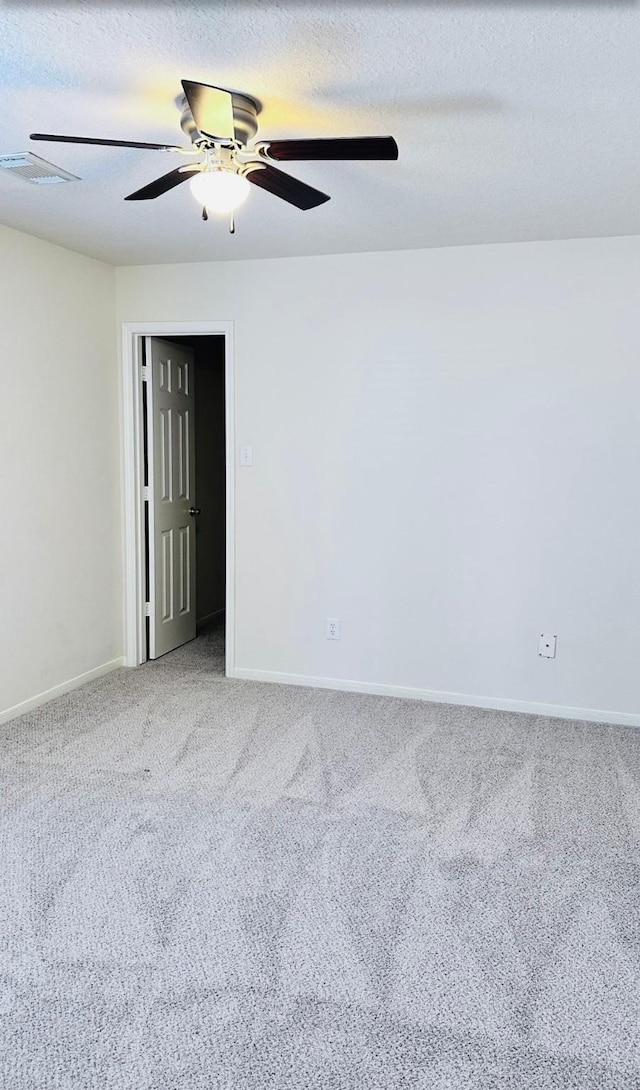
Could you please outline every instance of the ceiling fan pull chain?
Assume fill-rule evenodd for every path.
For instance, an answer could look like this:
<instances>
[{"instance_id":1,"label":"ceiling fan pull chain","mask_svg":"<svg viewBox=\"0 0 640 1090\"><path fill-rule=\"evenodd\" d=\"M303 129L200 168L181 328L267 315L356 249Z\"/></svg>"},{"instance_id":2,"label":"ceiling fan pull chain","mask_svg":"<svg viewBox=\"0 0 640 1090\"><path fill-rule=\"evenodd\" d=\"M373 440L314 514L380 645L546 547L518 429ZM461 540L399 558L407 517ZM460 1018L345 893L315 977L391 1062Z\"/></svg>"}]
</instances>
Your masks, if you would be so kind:
<instances>
[{"instance_id":1,"label":"ceiling fan pull chain","mask_svg":"<svg viewBox=\"0 0 640 1090\"><path fill-rule=\"evenodd\" d=\"M206 207L207 206L203 206L202 211L202 217L203 221L207 221L208 219L208 213Z\"/></svg>"},{"instance_id":2,"label":"ceiling fan pull chain","mask_svg":"<svg viewBox=\"0 0 640 1090\"><path fill-rule=\"evenodd\" d=\"M234 215L232 211L230 217L229 232L232 234L236 233L235 232L235 224Z\"/></svg>"}]
</instances>

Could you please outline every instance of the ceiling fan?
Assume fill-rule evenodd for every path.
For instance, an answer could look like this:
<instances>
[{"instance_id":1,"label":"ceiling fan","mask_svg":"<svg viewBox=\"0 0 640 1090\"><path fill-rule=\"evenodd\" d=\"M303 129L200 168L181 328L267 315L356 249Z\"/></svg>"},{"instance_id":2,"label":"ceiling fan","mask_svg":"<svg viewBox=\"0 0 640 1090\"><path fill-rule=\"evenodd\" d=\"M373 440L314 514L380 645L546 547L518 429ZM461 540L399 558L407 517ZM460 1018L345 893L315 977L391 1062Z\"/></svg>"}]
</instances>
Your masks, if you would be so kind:
<instances>
[{"instance_id":1,"label":"ceiling fan","mask_svg":"<svg viewBox=\"0 0 640 1090\"><path fill-rule=\"evenodd\" d=\"M190 180L191 191L202 206L202 217L207 220L209 212L231 213L231 231L234 231L233 212L247 197L252 183L304 211L330 200L328 195L274 167L271 163L308 160L395 160L399 157L396 141L390 136L378 137L290 139L252 142L258 130L257 118L262 105L252 96L197 82L182 80L183 95L177 100L182 112L180 126L193 143L191 148L165 144L33 133L29 138L38 140L148 149L200 156L198 161L180 166L126 197L130 201L155 199L185 181Z\"/></svg>"}]
</instances>

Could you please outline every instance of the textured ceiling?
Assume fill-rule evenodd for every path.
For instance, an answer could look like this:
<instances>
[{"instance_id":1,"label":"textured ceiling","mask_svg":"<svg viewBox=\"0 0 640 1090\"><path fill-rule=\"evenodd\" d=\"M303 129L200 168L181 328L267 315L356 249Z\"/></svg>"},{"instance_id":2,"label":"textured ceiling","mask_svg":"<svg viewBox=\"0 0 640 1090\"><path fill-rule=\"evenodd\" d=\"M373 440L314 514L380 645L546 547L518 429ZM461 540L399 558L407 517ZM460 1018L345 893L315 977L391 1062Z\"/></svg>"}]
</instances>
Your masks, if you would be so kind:
<instances>
[{"instance_id":1,"label":"textured ceiling","mask_svg":"<svg viewBox=\"0 0 640 1090\"><path fill-rule=\"evenodd\" d=\"M0 222L116 264L173 262L345 252L640 233L640 9L635 2L489 2L411 3L263 2L58 3L0 0L0 154L30 149L81 177L81 182L41 188L0 172ZM29 143L30 130L179 143L179 116L174 103L182 77L246 91L264 102L259 137L392 134L399 141L400 162L287 164L285 169L332 195L332 202L304 213L255 188L238 214L236 236L229 236L224 220L203 223L187 184L150 203L124 203L123 196L184 161L159 152Z\"/></svg>"}]
</instances>

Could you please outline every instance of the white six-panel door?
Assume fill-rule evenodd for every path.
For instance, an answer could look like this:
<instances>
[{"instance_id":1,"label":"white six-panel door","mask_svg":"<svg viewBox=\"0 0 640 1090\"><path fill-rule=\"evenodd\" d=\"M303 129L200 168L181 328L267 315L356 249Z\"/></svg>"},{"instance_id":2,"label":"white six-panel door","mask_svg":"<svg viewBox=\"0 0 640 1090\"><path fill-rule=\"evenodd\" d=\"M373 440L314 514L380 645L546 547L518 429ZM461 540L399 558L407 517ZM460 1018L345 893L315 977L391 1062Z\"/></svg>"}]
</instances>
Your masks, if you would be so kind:
<instances>
[{"instance_id":1,"label":"white six-panel door","mask_svg":"<svg viewBox=\"0 0 640 1090\"><path fill-rule=\"evenodd\" d=\"M149 658L154 659L194 638L196 633L195 575L195 475L193 353L192 349L148 336L145 340L145 359L147 367L147 438L149 497L148 528L150 621L149 628Z\"/></svg>"}]
</instances>

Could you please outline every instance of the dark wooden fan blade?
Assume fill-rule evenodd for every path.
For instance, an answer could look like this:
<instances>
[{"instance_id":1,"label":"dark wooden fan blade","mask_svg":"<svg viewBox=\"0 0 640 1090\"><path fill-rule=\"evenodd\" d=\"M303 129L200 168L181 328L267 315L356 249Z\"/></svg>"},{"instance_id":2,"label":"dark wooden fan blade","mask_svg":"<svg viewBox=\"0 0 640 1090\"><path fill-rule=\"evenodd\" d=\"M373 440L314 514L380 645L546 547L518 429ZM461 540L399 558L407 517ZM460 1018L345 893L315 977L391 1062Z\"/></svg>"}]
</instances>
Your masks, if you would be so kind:
<instances>
[{"instance_id":1,"label":"dark wooden fan blade","mask_svg":"<svg viewBox=\"0 0 640 1090\"><path fill-rule=\"evenodd\" d=\"M178 168L157 179L141 189L125 197L126 201L135 200L147 200L157 198L188 179L200 169L195 165L184 168Z\"/></svg>"},{"instance_id":2,"label":"dark wooden fan blade","mask_svg":"<svg viewBox=\"0 0 640 1090\"><path fill-rule=\"evenodd\" d=\"M245 172L249 181L302 210L307 210L318 206L329 200L329 196L310 186L269 165L256 164L256 167Z\"/></svg>"},{"instance_id":3,"label":"dark wooden fan blade","mask_svg":"<svg viewBox=\"0 0 640 1090\"><path fill-rule=\"evenodd\" d=\"M108 139L79 137L63 135L32 133L29 139L42 141L65 142L69 143L136 148L141 149L176 151L182 151L183 149L177 146L157 143L152 143L132 141L124 141Z\"/></svg>"},{"instance_id":4,"label":"dark wooden fan blade","mask_svg":"<svg viewBox=\"0 0 640 1090\"><path fill-rule=\"evenodd\" d=\"M396 160L398 156L398 147L393 137L362 137L364 138L306 139L278 140L268 142L265 147L269 158L281 161L326 160Z\"/></svg>"},{"instance_id":5,"label":"dark wooden fan blade","mask_svg":"<svg viewBox=\"0 0 640 1090\"><path fill-rule=\"evenodd\" d=\"M206 136L223 141L235 140L235 133L232 96L230 92L220 88L195 82L183 80L182 86L197 129Z\"/></svg>"}]
</instances>

